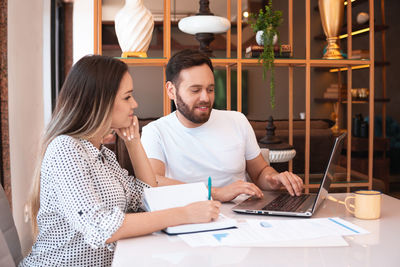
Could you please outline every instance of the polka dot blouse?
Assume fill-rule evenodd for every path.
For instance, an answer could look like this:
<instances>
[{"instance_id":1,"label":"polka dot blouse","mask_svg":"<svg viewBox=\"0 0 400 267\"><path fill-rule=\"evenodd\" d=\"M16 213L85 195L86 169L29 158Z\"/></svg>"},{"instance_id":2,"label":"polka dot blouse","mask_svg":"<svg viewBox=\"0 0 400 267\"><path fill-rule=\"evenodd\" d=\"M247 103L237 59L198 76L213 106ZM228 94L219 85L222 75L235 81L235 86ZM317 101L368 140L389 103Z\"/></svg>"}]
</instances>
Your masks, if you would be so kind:
<instances>
[{"instance_id":1,"label":"polka dot blouse","mask_svg":"<svg viewBox=\"0 0 400 267\"><path fill-rule=\"evenodd\" d=\"M40 206L37 218L39 230L39 234L30 254L21 262L19 266L110 266L113 258L114 243L106 244L106 240L122 225L125 213L141 211L140 207L143 188L150 186L131 176L128 176L128 172L120 167L113 152L104 146L99 150L86 140L73 138L69 136L63 135L54 139L48 146L41 165Z\"/></svg>"}]
</instances>

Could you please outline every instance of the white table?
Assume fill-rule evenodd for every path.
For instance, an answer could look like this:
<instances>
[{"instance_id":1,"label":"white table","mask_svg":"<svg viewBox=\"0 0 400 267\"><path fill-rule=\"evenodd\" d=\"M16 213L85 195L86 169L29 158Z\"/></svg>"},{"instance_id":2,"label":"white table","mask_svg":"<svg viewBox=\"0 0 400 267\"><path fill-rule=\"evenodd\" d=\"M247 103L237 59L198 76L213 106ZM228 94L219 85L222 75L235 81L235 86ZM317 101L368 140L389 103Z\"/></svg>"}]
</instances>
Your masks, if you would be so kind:
<instances>
[{"instance_id":1,"label":"white table","mask_svg":"<svg viewBox=\"0 0 400 267\"><path fill-rule=\"evenodd\" d=\"M340 217L362 227L371 232L371 234L356 236L344 237L349 244L349 247L297 248L245 248L223 247L209 247L191 248L177 236L169 236L160 232L145 236L118 241L113 263L113 267L130 266L202 266L299 266L360 266L364 267L371 266L382 266L387 267L400 266L400 200L384 195L383 194L381 219L375 220L358 220L346 211L343 205L326 200L313 217ZM230 210L234 204L230 203L222 205L222 213L236 219L251 218L258 218L263 215L246 215L234 213ZM343 200L347 194L331 194L338 199ZM267 219L281 219L285 217L268 216Z\"/></svg>"}]
</instances>

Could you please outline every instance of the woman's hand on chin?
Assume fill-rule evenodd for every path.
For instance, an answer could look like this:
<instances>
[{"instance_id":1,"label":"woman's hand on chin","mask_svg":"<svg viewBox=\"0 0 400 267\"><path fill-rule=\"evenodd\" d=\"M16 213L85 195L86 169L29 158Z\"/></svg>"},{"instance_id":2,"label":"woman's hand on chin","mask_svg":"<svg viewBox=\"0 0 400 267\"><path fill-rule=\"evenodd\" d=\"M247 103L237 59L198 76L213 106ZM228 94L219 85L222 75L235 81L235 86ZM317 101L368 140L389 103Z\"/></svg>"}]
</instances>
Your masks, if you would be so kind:
<instances>
[{"instance_id":1,"label":"woman's hand on chin","mask_svg":"<svg viewBox=\"0 0 400 267\"><path fill-rule=\"evenodd\" d=\"M129 142L135 140L140 140L139 127L137 116L133 116L133 118L130 126L129 126L125 128L115 128L113 129L118 135L121 138L126 142Z\"/></svg>"}]
</instances>

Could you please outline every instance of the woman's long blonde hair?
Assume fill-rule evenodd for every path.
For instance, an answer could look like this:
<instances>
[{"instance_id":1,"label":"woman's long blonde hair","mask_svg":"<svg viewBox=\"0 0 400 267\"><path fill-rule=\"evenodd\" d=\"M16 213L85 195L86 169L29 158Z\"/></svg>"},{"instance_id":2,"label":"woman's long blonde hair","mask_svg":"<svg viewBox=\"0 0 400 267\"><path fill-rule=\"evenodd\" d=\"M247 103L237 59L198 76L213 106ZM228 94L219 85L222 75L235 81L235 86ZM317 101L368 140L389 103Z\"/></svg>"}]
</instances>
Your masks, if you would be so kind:
<instances>
[{"instance_id":1,"label":"woman's long blonde hair","mask_svg":"<svg viewBox=\"0 0 400 267\"><path fill-rule=\"evenodd\" d=\"M121 81L123 76L128 70L126 64L121 61L105 56L93 55L82 57L72 68L64 83L59 95L56 106L51 119L43 134L40 145L33 178L33 183L30 198L30 209L31 221L34 237L36 237L38 233L37 217L40 206L40 174L42 161L48 145L59 135L68 135L77 138L89 138L95 136L104 129L104 126L110 123L110 115L115 98Z\"/></svg>"}]
</instances>

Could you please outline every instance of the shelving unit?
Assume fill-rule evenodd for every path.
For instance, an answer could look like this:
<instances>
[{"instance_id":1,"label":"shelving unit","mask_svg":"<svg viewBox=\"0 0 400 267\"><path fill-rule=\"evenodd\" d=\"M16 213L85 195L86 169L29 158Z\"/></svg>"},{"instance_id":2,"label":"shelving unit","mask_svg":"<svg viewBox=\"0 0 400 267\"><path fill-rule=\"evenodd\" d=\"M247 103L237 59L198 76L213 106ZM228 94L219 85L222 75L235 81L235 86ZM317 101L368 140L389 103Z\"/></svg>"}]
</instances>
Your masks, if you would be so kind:
<instances>
[{"instance_id":1,"label":"shelving unit","mask_svg":"<svg viewBox=\"0 0 400 267\"><path fill-rule=\"evenodd\" d=\"M314 98L314 102L319 103L336 103L338 102L346 104L347 102L347 100L342 100L331 98ZM353 98L352 101L353 104L368 104L368 99L357 98ZM389 102L390 100L391 99L385 98L375 98L374 102Z\"/></svg>"},{"instance_id":2,"label":"shelving unit","mask_svg":"<svg viewBox=\"0 0 400 267\"><path fill-rule=\"evenodd\" d=\"M381 51L383 56L379 59L375 58L374 67L367 64L359 66L352 66L350 72L348 68L338 68L332 69L322 68L318 68L318 71L326 71L338 73L339 84L341 84L341 77L340 73L347 71L348 75L347 81L352 81L353 76L352 71L354 70L368 68L370 69L370 80L372 76L371 73L377 66L382 70L382 87L379 96L374 91L372 104L368 99L353 99L349 102L349 95L343 100L340 95L337 99L330 99L318 98L313 100L317 103L328 103L326 102L336 103L339 114L342 104L346 104L347 112L347 126L348 132L351 132L352 108L352 104L369 104L369 117L374 119L373 113L371 109L375 103L380 103L382 108L382 138L387 143L386 134L386 104L391 100L387 98L386 89L386 67L390 65L386 57L385 31L390 27L386 24L385 15L385 7L384 0L380 0L381 12L381 21L379 25L374 25L374 31L370 34L369 42L370 50L375 48L373 45L375 32L380 32L382 44ZM385 191L388 192L389 188L389 173L382 170L388 169L389 163L386 157L386 152L389 148L382 150L382 146L377 145L376 142L382 140L371 137L368 141L374 144L375 147L369 146L370 152L368 156L368 173L370 178L375 173L379 178L383 179L385 186ZM347 25L347 32L351 31L353 33L361 30L360 34L364 34L368 33L375 17L370 17L369 25L365 24L361 25ZM351 156L351 150L347 148L347 171L351 170L353 161L357 163L355 158ZM351 57L352 45L352 38L358 38L358 35L348 34L343 38L348 38L348 56ZM352 6L347 8L347 22L351 21ZM357 5L366 4L367 0L358 0L352 3ZM373 10L374 1L369 1L369 8L370 14ZM383 156L375 157L373 156L376 151L382 152ZM373 172L373 166L379 166L376 171ZM322 36L317 36L313 39L318 40ZM348 84L347 88L352 88L351 84ZM375 51L370 51L370 53L375 54ZM370 125L373 132L374 126ZM375 120L369 120L371 124ZM359 163L357 169L360 171ZM370 57L369 60L371 61L374 59ZM351 95L350 90L347 93ZM357 160L365 160L360 158Z\"/></svg>"},{"instance_id":3,"label":"shelving unit","mask_svg":"<svg viewBox=\"0 0 400 267\"><path fill-rule=\"evenodd\" d=\"M294 91L293 78L294 68L305 68L305 74L305 167L304 182L306 194L313 188L318 188L319 184L310 181L310 144L311 92L311 69L320 67L349 68L347 80L348 88L352 86L352 72L351 67L369 65L369 88L370 92L369 105L369 117L374 118L374 69L375 65L374 46L374 11L373 0L369 0L369 13L370 17L369 24L369 50L370 54L368 60L334 60L314 59L310 58L311 42L310 26L311 8L310 0L305 0L305 18L306 32L305 36L306 46L306 57L299 59L294 58L276 59L274 65L288 68L288 85L289 137L289 143L293 145L293 102ZM224 67L227 73L227 109L231 110L231 68L237 68L237 110L242 112L242 69L246 66L260 66L258 59L251 59L243 58L242 27L242 0L237 0L237 7L237 58L231 58L231 30L226 33L226 58L212 58L213 65ZM165 74L165 67L171 55L171 0L164 0L163 43L163 58L147 58L143 59L133 58L119 58L129 65L142 66L160 66ZM344 182L333 184L333 187L345 187L348 191L353 187L365 187L372 188L373 144L373 134L374 124L372 119L369 125L368 158L369 173L367 181L353 181L351 175L351 149L348 149L347 176ZM94 15L95 20L94 39L94 52L102 54L101 35L102 24L101 15L102 0L95 0ZM295 47L293 43L293 0L288 0L288 42L291 47ZM347 31L349 35L347 39L348 55L351 56L352 46L352 24L351 17L352 5L350 1L347 7ZM347 131L351 133L351 108L353 101L349 90L347 97L348 120ZM170 113L170 101L163 90L163 110L165 115ZM231 0L227 0L227 18L231 21ZM347 136L347 147L351 148L351 135ZM293 164L289 161L289 170L293 170Z\"/></svg>"}]
</instances>

